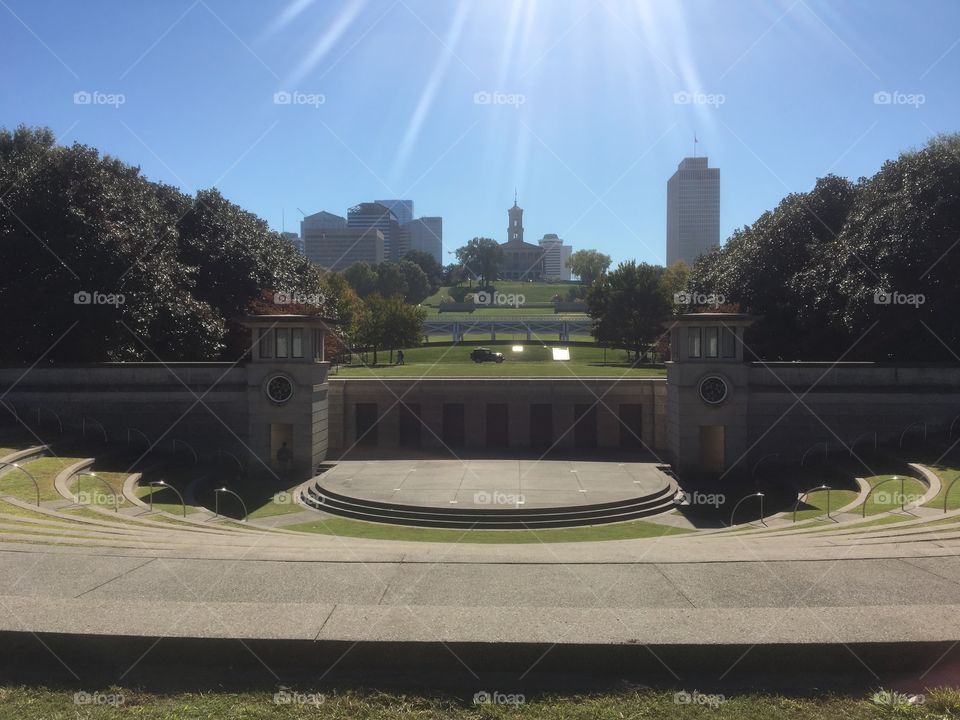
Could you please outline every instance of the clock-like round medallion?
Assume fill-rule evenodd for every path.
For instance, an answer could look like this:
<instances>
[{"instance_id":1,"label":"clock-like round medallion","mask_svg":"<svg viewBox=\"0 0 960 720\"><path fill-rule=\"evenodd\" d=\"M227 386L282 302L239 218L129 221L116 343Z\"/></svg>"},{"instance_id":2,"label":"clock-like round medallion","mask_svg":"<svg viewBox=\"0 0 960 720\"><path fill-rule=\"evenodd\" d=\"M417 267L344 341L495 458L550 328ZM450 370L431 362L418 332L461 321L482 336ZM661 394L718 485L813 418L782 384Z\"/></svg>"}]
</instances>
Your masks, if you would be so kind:
<instances>
[{"instance_id":1,"label":"clock-like round medallion","mask_svg":"<svg viewBox=\"0 0 960 720\"><path fill-rule=\"evenodd\" d=\"M265 385L265 394L270 401L276 404L283 404L290 400L294 391L293 385L290 379L283 375L274 375L268 379Z\"/></svg>"},{"instance_id":2,"label":"clock-like round medallion","mask_svg":"<svg viewBox=\"0 0 960 720\"><path fill-rule=\"evenodd\" d=\"M702 400L706 403L713 405L717 405L723 402L727 398L728 392L728 387L726 381L722 378L718 376L709 376L702 379L699 385L699 393Z\"/></svg>"}]
</instances>

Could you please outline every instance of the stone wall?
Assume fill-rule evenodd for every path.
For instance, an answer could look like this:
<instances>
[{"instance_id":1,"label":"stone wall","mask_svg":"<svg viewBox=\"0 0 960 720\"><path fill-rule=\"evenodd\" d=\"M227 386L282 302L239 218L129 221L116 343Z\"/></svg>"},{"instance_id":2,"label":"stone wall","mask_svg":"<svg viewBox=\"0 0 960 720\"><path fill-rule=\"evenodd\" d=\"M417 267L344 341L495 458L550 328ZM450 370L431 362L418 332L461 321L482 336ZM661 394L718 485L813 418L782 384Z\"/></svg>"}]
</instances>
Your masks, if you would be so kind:
<instances>
[{"instance_id":1,"label":"stone wall","mask_svg":"<svg viewBox=\"0 0 960 720\"><path fill-rule=\"evenodd\" d=\"M861 442L869 441L861 435L876 433L880 442L897 441L906 428L913 423L927 423L927 432L945 434L951 423L960 413L960 369L952 367L888 367L865 363L842 363L835 366L828 363L751 363L749 367L749 401L748 434L755 446L750 454L756 458L771 452L779 452L794 460L816 443L827 441L831 447L843 449L859 437ZM922 427L909 429L908 438L922 435Z\"/></svg>"},{"instance_id":2,"label":"stone wall","mask_svg":"<svg viewBox=\"0 0 960 720\"><path fill-rule=\"evenodd\" d=\"M89 434L101 423L111 440L125 440L128 428L136 428L153 442L164 436L163 444L168 449L174 438L186 441L202 452L201 444L236 449L247 436L246 369L226 363L172 364L167 366L151 363L117 363L54 368L0 368L0 393L6 406L13 408L32 425L36 424L39 408L41 428L56 428L55 412L67 430L80 428L86 417Z\"/></svg>"},{"instance_id":3,"label":"stone wall","mask_svg":"<svg viewBox=\"0 0 960 720\"><path fill-rule=\"evenodd\" d=\"M597 448L620 448L621 424L619 417L620 405L641 405L640 437L646 447L656 450L666 445L666 382L660 378L629 379L526 378L467 379L364 379L330 380L330 445L332 458L352 447L357 440L357 404L376 405L376 448L390 449L400 447L401 427L400 401L409 406L419 406L422 421L419 433L420 446L426 449L441 449L444 445L444 405L463 405L465 448L488 448L487 405L506 405L508 449L531 448L531 405L551 404L552 443L558 448L573 448L576 442L574 425L576 406L596 406Z\"/></svg>"}]
</instances>

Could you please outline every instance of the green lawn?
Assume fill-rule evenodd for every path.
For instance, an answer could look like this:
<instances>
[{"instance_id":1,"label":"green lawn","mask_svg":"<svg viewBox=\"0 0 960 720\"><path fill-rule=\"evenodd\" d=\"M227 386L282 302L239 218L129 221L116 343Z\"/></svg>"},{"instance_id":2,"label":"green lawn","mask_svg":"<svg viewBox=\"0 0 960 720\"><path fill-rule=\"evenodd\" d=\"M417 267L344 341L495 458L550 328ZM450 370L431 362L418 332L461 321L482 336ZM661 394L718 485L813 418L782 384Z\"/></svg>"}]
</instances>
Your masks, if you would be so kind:
<instances>
[{"instance_id":1,"label":"green lawn","mask_svg":"<svg viewBox=\"0 0 960 720\"><path fill-rule=\"evenodd\" d=\"M228 493L215 494L215 489L225 487L240 496L252 519L300 511L302 507L294 503L292 491L299 485L300 481L253 479L236 475L234 468L223 464L204 463L199 465L168 467L143 479L137 494L148 504L150 494L154 493L154 507L178 515L182 514L182 507L175 493L169 488L149 486L148 482L162 479L186 497L185 490L194 478L202 478L194 489L194 497L199 507L187 505L187 513L197 512L201 508L237 519L243 516L243 507L237 499ZM219 494L219 507L216 499Z\"/></svg>"},{"instance_id":2,"label":"green lawn","mask_svg":"<svg viewBox=\"0 0 960 720\"><path fill-rule=\"evenodd\" d=\"M722 720L873 720L880 718L929 719L957 718L960 713L960 692L951 688L925 690L922 704L908 704L906 696L869 690L847 695L833 695L812 691L796 695L699 691L709 701L683 704L675 690L653 690L516 696L514 704L474 704L475 687L457 694L418 691L329 688L309 684L285 689L295 701L284 704L274 702L278 687L255 687L238 692L221 689L202 692L151 692L123 687L95 688L79 685L59 688L0 686L0 718L23 720L84 717L95 720L128 716L146 720L167 720L173 718L319 718L323 720L482 720L505 718L528 720L561 720L691 718ZM75 705L74 692L94 693L109 703Z\"/></svg>"},{"instance_id":3,"label":"green lawn","mask_svg":"<svg viewBox=\"0 0 960 720\"><path fill-rule=\"evenodd\" d=\"M576 282L526 282L501 280L495 282L493 287L496 292L515 295L522 294L526 303L550 303L555 295L559 294L565 300L570 287L578 287ZM458 301L466 295L478 291L476 283L471 287L466 284L454 287L447 286L439 288L437 292L425 299L422 304L434 306L439 305L442 298L446 296L451 296Z\"/></svg>"},{"instance_id":4,"label":"green lawn","mask_svg":"<svg viewBox=\"0 0 960 720\"><path fill-rule=\"evenodd\" d=\"M367 366L340 366L333 377L369 377L373 376L396 377L561 377L606 376L665 376L666 370L661 366L632 367L627 363L625 350L606 350L606 366L604 362L604 349L591 346L569 346L570 361L553 361L551 348L540 344L517 343L524 348L522 352L514 352L512 344L466 343L444 346L427 346L406 349L404 366L389 365L389 353L378 353L378 365L374 368ZM487 347L504 355L504 363L475 363L469 359L471 351L478 346Z\"/></svg>"},{"instance_id":5,"label":"green lawn","mask_svg":"<svg viewBox=\"0 0 960 720\"><path fill-rule=\"evenodd\" d=\"M85 458L79 457L43 457L22 464L23 468L30 472L35 478L40 488L41 501L62 499L60 495L56 490L54 483L56 475L67 467ZM31 502L36 502L36 490L34 484L23 472L12 470L0 477L0 493L7 494L17 498Z\"/></svg>"},{"instance_id":6,"label":"green lawn","mask_svg":"<svg viewBox=\"0 0 960 720\"><path fill-rule=\"evenodd\" d=\"M487 319L505 319L521 317L528 318L542 318L548 320L568 319L573 320L585 320L590 318L583 312L555 312L552 306L522 306L518 307L508 306L478 306L471 312L464 311L446 312L440 312L440 308L421 305L425 312L428 319L456 320Z\"/></svg>"},{"instance_id":7,"label":"green lawn","mask_svg":"<svg viewBox=\"0 0 960 720\"><path fill-rule=\"evenodd\" d=\"M639 520L612 524L572 528L562 528L535 530L468 530L423 528L367 522L344 518L330 518L326 520L283 526L284 529L345 537L426 542L442 542L492 544L576 542L649 538L690 533L694 531Z\"/></svg>"},{"instance_id":8,"label":"green lawn","mask_svg":"<svg viewBox=\"0 0 960 720\"><path fill-rule=\"evenodd\" d=\"M930 502L926 503L925 507L932 507L943 510L944 504L944 497L950 487L949 497L947 501L947 510L954 510L960 508L960 481L951 488L950 484L960 476L960 469L953 463L942 462L938 464L932 464L926 465L938 475L941 481L942 485L940 492Z\"/></svg>"},{"instance_id":9,"label":"green lawn","mask_svg":"<svg viewBox=\"0 0 960 720\"><path fill-rule=\"evenodd\" d=\"M866 516L887 512L900 510L901 482L891 480L895 475L878 475L864 478L874 489L883 482L883 487L871 493L866 504ZM927 492L927 486L917 479L903 475L896 475L905 479L903 486L903 494L908 508ZM863 505L859 505L853 512L864 512Z\"/></svg>"},{"instance_id":10,"label":"green lawn","mask_svg":"<svg viewBox=\"0 0 960 720\"><path fill-rule=\"evenodd\" d=\"M154 510L162 510L180 516L184 514L184 505L177 496L169 487L142 485L136 488L136 494L141 500L149 505L151 501L151 494L153 497L153 506ZM187 504L185 507L187 515L198 512L198 508Z\"/></svg>"},{"instance_id":11,"label":"green lawn","mask_svg":"<svg viewBox=\"0 0 960 720\"><path fill-rule=\"evenodd\" d=\"M809 494L805 501L801 503L796 515L797 522L827 515L827 491L818 491ZM850 490L833 490L829 493L830 511L833 512L853 501L857 496L857 492ZM791 511L790 518L794 517Z\"/></svg>"},{"instance_id":12,"label":"green lawn","mask_svg":"<svg viewBox=\"0 0 960 720\"><path fill-rule=\"evenodd\" d=\"M72 495L80 497L80 504L90 504L113 509L115 499L120 508L130 504L123 496L123 484L130 473L110 471L96 471L96 478L86 475L75 477L67 482L68 488ZM82 495L78 496L78 488Z\"/></svg>"}]
</instances>

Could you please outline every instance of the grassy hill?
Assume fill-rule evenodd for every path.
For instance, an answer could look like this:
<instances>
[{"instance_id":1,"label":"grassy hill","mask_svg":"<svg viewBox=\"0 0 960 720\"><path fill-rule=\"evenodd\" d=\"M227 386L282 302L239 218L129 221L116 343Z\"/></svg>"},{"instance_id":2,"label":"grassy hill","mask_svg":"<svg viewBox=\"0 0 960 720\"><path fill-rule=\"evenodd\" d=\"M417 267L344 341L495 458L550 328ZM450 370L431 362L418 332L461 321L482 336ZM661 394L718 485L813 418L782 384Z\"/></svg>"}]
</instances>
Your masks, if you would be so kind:
<instances>
[{"instance_id":1,"label":"grassy hill","mask_svg":"<svg viewBox=\"0 0 960 720\"><path fill-rule=\"evenodd\" d=\"M512 294L523 295L527 303L548 303L552 301L554 295L559 294L565 299L569 288L578 286L577 282L530 282L501 280L496 282L492 288L497 292ZM471 287L466 284L458 286L448 286L442 287L435 293L424 300L422 304L436 306L440 304L441 298L449 295L458 301L462 301L466 295L475 292L478 288L476 284Z\"/></svg>"}]
</instances>

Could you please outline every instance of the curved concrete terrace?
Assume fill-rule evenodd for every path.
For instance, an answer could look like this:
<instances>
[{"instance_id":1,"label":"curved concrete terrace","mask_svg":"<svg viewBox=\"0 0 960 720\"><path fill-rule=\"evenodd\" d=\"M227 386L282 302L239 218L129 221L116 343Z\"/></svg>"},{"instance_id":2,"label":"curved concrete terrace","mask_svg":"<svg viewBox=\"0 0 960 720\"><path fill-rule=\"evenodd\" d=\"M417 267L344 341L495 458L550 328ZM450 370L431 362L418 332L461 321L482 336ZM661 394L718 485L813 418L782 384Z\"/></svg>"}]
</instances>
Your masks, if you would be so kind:
<instances>
[{"instance_id":1,"label":"curved concrete terrace","mask_svg":"<svg viewBox=\"0 0 960 720\"><path fill-rule=\"evenodd\" d=\"M305 534L198 518L184 520L134 507L121 513L91 508L82 516L65 497L55 508L9 499L24 514L0 513L0 632L18 657L51 663L46 647L67 658L89 657L91 663L126 664L151 672L172 659L179 667L237 655L239 638L266 661L248 671L291 677L302 671L333 677L372 669L394 674L416 667L451 674L468 683L496 672L522 682L529 674L580 671L644 676L646 682L674 682L691 677L713 682L749 682L761 671L791 677L801 663L881 685L906 675L926 682L956 668L953 643L960 642L960 510L943 515L945 525L930 525L927 518L887 526L830 528L817 532L689 535L640 540L537 544L481 544L383 541Z\"/></svg>"}]
</instances>

